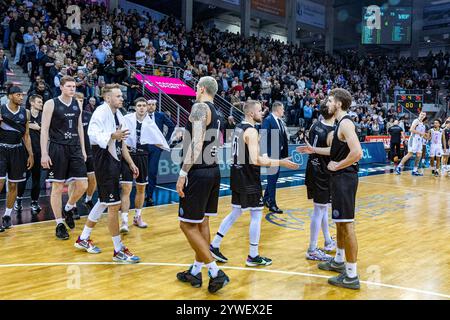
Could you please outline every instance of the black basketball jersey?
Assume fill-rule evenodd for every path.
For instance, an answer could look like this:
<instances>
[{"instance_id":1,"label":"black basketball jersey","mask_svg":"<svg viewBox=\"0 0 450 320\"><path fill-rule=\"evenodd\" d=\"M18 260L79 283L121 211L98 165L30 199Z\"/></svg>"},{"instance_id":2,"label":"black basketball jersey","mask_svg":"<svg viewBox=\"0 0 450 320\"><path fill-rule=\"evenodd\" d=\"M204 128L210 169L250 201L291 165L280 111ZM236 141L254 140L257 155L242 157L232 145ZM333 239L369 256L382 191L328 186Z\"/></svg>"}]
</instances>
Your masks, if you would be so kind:
<instances>
[{"instance_id":1,"label":"black basketball jersey","mask_svg":"<svg viewBox=\"0 0 450 320\"><path fill-rule=\"evenodd\" d=\"M309 131L309 135L308 139L310 144L314 147L323 148L328 148L327 142L327 138L330 132L334 131L334 126L330 126L323 123L319 121L312 125ZM327 166L330 161L330 156L326 156L317 154L311 154L307 160L317 169L321 172L327 172Z\"/></svg>"},{"instance_id":2,"label":"black basketball jersey","mask_svg":"<svg viewBox=\"0 0 450 320\"><path fill-rule=\"evenodd\" d=\"M141 122L137 120L136 127L136 148L133 148L132 150L132 154L135 155L148 155L148 152L147 145L143 145L140 143L141 139L142 122Z\"/></svg>"},{"instance_id":3,"label":"black basketball jersey","mask_svg":"<svg viewBox=\"0 0 450 320\"><path fill-rule=\"evenodd\" d=\"M353 121L349 115L345 115L338 123L335 128L330 154L330 160L333 161L338 162L343 160L347 157L350 152L347 142L340 141L338 137L338 133L341 122L345 119L348 119L353 122ZM359 167L357 162L352 165L346 168L334 172L334 174L338 173L349 172L358 172Z\"/></svg>"},{"instance_id":4,"label":"black basketball jersey","mask_svg":"<svg viewBox=\"0 0 450 320\"><path fill-rule=\"evenodd\" d=\"M7 105L1 105L0 112L2 119L0 126L0 143L5 144L9 144L13 145L16 144L20 144L24 135L26 131L27 113L25 108L19 106L19 109L14 113L9 109Z\"/></svg>"},{"instance_id":5,"label":"black basketball jersey","mask_svg":"<svg viewBox=\"0 0 450 320\"><path fill-rule=\"evenodd\" d=\"M116 140L115 139L115 144L117 157L119 160L120 162L122 159L122 141ZM114 112L114 117L116 126L116 130L118 130L120 126L120 123L117 116L117 110L115 114Z\"/></svg>"},{"instance_id":6,"label":"black basketball jersey","mask_svg":"<svg viewBox=\"0 0 450 320\"><path fill-rule=\"evenodd\" d=\"M92 150L88 134L88 128L90 120L92 116L92 113L88 111L84 110L82 112L82 122L84 134L84 139L86 154L88 156L92 156Z\"/></svg>"},{"instance_id":7,"label":"black basketball jersey","mask_svg":"<svg viewBox=\"0 0 450 320\"><path fill-rule=\"evenodd\" d=\"M33 153L40 153L40 130L34 130L30 128L29 133L30 131L30 136L32 147ZM41 128L42 113L40 110L35 118L33 115L31 111L30 114L30 124L34 123L35 124L39 125Z\"/></svg>"},{"instance_id":8,"label":"black basketball jersey","mask_svg":"<svg viewBox=\"0 0 450 320\"><path fill-rule=\"evenodd\" d=\"M192 168L193 169L212 167L216 167L218 164L218 150L220 141L219 140L221 128L222 122L223 124L223 119L220 113L216 108L213 103L209 102L205 102L208 106L211 112L211 120L210 124L206 128L206 133L203 144L201 157L201 161L195 160L195 163ZM189 135L190 139L184 139L185 143L183 150L187 150L190 146L193 137L192 132L192 123L188 122L186 126L186 130Z\"/></svg>"},{"instance_id":9,"label":"black basketball jersey","mask_svg":"<svg viewBox=\"0 0 450 320\"><path fill-rule=\"evenodd\" d=\"M80 141L78 131L78 124L79 118L81 111L78 102L73 97L71 102L68 106L62 102L59 97L53 99L54 103L54 108L50 124L49 133L50 141L58 144L69 145L80 145Z\"/></svg>"},{"instance_id":10,"label":"black basketball jersey","mask_svg":"<svg viewBox=\"0 0 450 320\"><path fill-rule=\"evenodd\" d=\"M244 134L247 129L256 127L245 121L244 122L237 124L234 130L232 138L232 152L231 177L230 179L231 183L231 190L236 192L248 194L260 193L262 190L260 178L260 167L251 163L248 146L244 140Z\"/></svg>"},{"instance_id":11,"label":"black basketball jersey","mask_svg":"<svg viewBox=\"0 0 450 320\"><path fill-rule=\"evenodd\" d=\"M446 141L446 149L449 149L450 147L450 129L447 129L447 127L444 131L444 133Z\"/></svg>"}]
</instances>

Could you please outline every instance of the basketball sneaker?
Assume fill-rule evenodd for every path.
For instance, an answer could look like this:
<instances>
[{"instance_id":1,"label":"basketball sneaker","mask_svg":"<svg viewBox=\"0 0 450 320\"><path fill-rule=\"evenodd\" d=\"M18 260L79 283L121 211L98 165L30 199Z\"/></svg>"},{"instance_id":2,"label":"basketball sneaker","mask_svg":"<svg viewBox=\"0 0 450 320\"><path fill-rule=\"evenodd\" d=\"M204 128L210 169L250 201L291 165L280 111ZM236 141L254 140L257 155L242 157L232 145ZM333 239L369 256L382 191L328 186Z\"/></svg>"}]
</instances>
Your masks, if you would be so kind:
<instances>
[{"instance_id":1,"label":"basketball sneaker","mask_svg":"<svg viewBox=\"0 0 450 320\"><path fill-rule=\"evenodd\" d=\"M423 176L423 173L421 173L417 171L413 171L412 174L414 176Z\"/></svg>"},{"instance_id":2,"label":"basketball sneaker","mask_svg":"<svg viewBox=\"0 0 450 320\"><path fill-rule=\"evenodd\" d=\"M440 175L440 174L439 170L435 170L434 176L437 177L441 176Z\"/></svg>"},{"instance_id":3,"label":"basketball sneaker","mask_svg":"<svg viewBox=\"0 0 450 320\"><path fill-rule=\"evenodd\" d=\"M0 233L3 232L5 232L5 228L4 230L3 226L0 225Z\"/></svg>"},{"instance_id":4,"label":"basketball sneaker","mask_svg":"<svg viewBox=\"0 0 450 320\"><path fill-rule=\"evenodd\" d=\"M69 239L69 235L66 227L63 223L59 223L56 228L56 237L61 240L65 240Z\"/></svg>"},{"instance_id":5,"label":"basketball sneaker","mask_svg":"<svg viewBox=\"0 0 450 320\"><path fill-rule=\"evenodd\" d=\"M122 221L122 223L120 229L120 233L128 233L129 231L128 222L126 221Z\"/></svg>"},{"instance_id":6,"label":"basketball sneaker","mask_svg":"<svg viewBox=\"0 0 450 320\"><path fill-rule=\"evenodd\" d=\"M2 224L4 229L8 229L11 228L12 224L11 217L9 216L3 216L2 219Z\"/></svg>"},{"instance_id":7,"label":"basketball sneaker","mask_svg":"<svg viewBox=\"0 0 450 320\"><path fill-rule=\"evenodd\" d=\"M146 228L149 226L142 220L142 216L137 217L135 216L133 220L133 225L138 227L141 228Z\"/></svg>"},{"instance_id":8,"label":"basketball sneaker","mask_svg":"<svg viewBox=\"0 0 450 320\"><path fill-rule=\"evenodd\" d=\"M248 256L246 261L246 265L250 267L259 266L268 266L272 264L272 260L269 258L264 257L257 255L259 256L257 256L253 258L249 256Z\"/></svg>"},{"instance_id":9,"label":"basketball sneaker","mask_svg":"<svg viewBox=\"0 0 450 320\"><path fill-rule=\"evenodd\" d=\"M76 207L74 207L73 216L74 220L80 220L80 216Z\"/></svg>"},{"instance_id":10,"label":"basketball sneaker","mask_svg":"<svg viewBox=\"0 0 450 320\"><path fill-rule=\"evenodd\" d=\"M140 258L131 253L126 247L122 247L122 249L118 252L114 251L113 260L113 261L118 262L124 263L128 263L132 264L140 262Z\"/></svg>"},{"instance_id":11,"label":"basketball sneaker","mask_svg":"<svg viewBox=\"0 0 450 320\"><path fill-rule=\"evenodd\" d=\"M401 173L401 167L397 166L395 169L395 173L398 175L402 174Z\"/></svg>"},{"instance_id":12,"label":"basketball sneaker","mask_svg":"<svg viewBox=\"0 0 450 320\"><path fill-rule=\"evenodd\" d=\"M344 273L345 271L345 264L344 262L340 263L338 263L332 258L331 260L324 262L318 264L318 268L322 270L329 271L334 271L340 273Z\"/></svg>"},{"instance_id":13,"label":"basketball sneaker","mask_svg":"<svg viewBox=\"0 0 450 320\"><path fill-rule=\"evenodd\" d=\"M219 248L216 248L211 245L210 246L210 251L213 257L218 261L224 263L228 262L228 259L220 252Z\"/></svg>"},{"instance_id":14,"label":"basketball sneaker","mask_svg":"<svg viewBox=\"0 0 450 320\"><path fill-rule=\"evenodd\" d=\"M21 212L23 211L22 200L22 199L17 198L14 204L14 205L13 209L17 212Z\"/></svg>"},{"instance_id":15,"label":"basketball sneaker","mask_svg":"<svg viewBox=\"0 0 450 320\"><path fill-rule=\"evenodd\" d=\"M76 209L75 207L68 211L66 211L64 207L63 214L63 216L67 225L70 229L74 229L75 227L74 216L74 212Z\"/></svg>"},{"instance_id":16,"label":"basketball sneaker","mask_svg":"<svg viewBox=\"0 0 450 320\"><path fill-rule=\"evenodd\" d=\"M32 201L31 204L31 208L32 214L36 215L40 213L41 209L42 210L37 201Z\"/></svg>"},{"instance_id":17,"label":"basketball sneaker","mask_svg":"<svg viewBox=\"0 0 450 320\"><path fill-rule=\"evenodd\" d=\"M177 279L182 282L186 282L190 283L192 287L198 288L202 286L202 273L200 272L196 275L195 276L191 274L192 266L186 271L185 271L177 273Z\"/></svg>"},{"instance_id":18,"label":"basketball sneaker","mask_svg":"<svg viewBox=\"0 0 450 320\"><path fill-rule=\"evenodd\" d=\"M324 246L323 251L327 253L334 252L336 249L336 241L332 239L333 240L329 243L325 243Z\"/></svg>"},{"instance_id":19,"label":"basketball sneaker","mask_svg":"<svg viewBox=\"0 0 450 320\"><path fill-rule=\"evenodd\" d=\"M343 273L339 275L328 279L328 283L335 286L351 289L355 290L359 290L360 286L359 277L357 276L353 278L349 278L346 273Z\"/></svg>"},{"instance_id":20,"label":"basketball sneaker","mask_svg":"<svg viewBox=\"0 0 450 320\"><path fill-rule=\"evenodd\" d=\"M209 273L208 271L208 273L210 277L208 288L208 290L210 293L214 293L216 292L228 284L230 281L229 277L221 270L219 270L218 273L217 277L213 278L211 276Z\"/></svg>"},{"instance_id":21,"label":"basketball sneaker","mask_svg":"<svg viewBox=\"0 0 450 320\"><path fill-rule=\"evenodd\" d=\"M79 249L84 250L89 253L96 254L97 254L101 253L101 249L93 244L93 241L89 239L89 238L85 240L81 240L79 236L77 240L74 245L74 246Z\"/></svg>"},{"instance_id":22,"label":"basketball sneaker","mask_svg":"<svg viewBox=\"0 0 450 320\"><path fill-rule=\"evenodd\" d=\"M318 248L315 248L317 249L310 251L309 249L306 254L306 258L307 260L320 261L328 261L332 259L332 257L323 251Z\"/></svg>"}]
</instances>

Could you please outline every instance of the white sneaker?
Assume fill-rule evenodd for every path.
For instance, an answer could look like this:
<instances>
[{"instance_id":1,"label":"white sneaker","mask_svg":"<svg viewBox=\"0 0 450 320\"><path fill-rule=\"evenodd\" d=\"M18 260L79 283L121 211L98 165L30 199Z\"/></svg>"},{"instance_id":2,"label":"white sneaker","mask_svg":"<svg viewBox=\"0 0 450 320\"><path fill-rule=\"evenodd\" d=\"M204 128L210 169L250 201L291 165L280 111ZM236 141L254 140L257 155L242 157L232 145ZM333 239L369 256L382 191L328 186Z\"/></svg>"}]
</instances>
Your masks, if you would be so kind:
<instances>
[{"instance_id":1,"label":"white sneaker","mask_svg":"<svg viewBox=\"0 0 450 320\"><path fill-rule=\"evenodd\" d=\"M320 261L329 261L333 258L332 257L321 250L317 248L316 249L312 251L308 250L306 254L306 258L307 260Z\"/></svg>"},{"instance_id":2,"label":"white sneaker","mask_svg":"<svg viewBox=\"0 0 450 320\"><path fill-rule=\"evenodd\" d=\"M140 228L146 228L149 226L142 220L142 216L137 217L135 216L133 220L133 225L134 225Z\"/></svg>"},{"instance_id":3,"label":"white sneaker","mask_svg":"<svg viewBox=\"0 0 450 320\"><path fill-rule=\"evenodd\" d=\"M332 239L333 240L329 243L327 244L326 242L324 245L323 251L327 253L334 252L336 249L336 241Z\"/></svg>"},{"instance_id":4,"label":"white sneaker","mask_svg":"<svg viewBox=\"0 0 450 320\"><path fill-rule=\"evenodd\" d=\"M120 233L128 233L129 231L128 223L124 221L123 220L120 228Z\"/></svg>"}]
</instances>

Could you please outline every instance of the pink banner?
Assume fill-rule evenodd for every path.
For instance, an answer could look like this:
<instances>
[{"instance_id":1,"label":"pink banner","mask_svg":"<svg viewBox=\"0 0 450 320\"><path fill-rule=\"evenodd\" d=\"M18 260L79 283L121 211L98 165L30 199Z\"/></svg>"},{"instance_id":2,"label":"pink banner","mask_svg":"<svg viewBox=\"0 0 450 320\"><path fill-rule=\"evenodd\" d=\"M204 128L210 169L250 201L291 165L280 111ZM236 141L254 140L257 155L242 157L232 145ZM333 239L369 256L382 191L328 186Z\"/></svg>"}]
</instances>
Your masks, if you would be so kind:
<instances>
[{"instance_id":1,"label":"pink banner","mask_svg":"<svg viewBox=\"0 0 450 320\"><path fill-rule=\"evenodd\" d=\"M144 81L143 78L144 77L146 89L153 93L158 93L158 88L168 95L196 96L196 92L181 80L177 78L172 78L156 76L150 76L146 75L144 76L136 74L136 79L142 83ZM156 88L152 85L155 84Z\"/></svg>"}]
</instances>

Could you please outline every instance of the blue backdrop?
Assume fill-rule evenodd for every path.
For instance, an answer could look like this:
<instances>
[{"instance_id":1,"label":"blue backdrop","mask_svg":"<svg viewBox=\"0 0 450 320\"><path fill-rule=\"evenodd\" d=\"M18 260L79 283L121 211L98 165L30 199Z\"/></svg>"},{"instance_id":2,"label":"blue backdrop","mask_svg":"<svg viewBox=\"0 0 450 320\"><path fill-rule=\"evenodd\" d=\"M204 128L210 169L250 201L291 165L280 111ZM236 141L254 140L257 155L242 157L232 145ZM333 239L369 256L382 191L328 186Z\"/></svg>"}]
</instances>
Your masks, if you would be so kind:
<instances>
[{"instance_id":1,"label":"blue backdrop","mask_svg":"<svg viewBox=\"0 0 450 320\"><path fill-rule=\"evenodd\" d=\"M165 151L162 154L159 163L157 182L158 184L171 183L176 182L179 172L179 165L171 159L178 159L181 152L181 148L173 148L170 153ZM379 163L383 164L386 163L386 153L382 142L371 142L369 143L362 143L363 157L359 163L363 165L370 164ZM222 177L230 177L230 171L229 164L231 160L231 147L225 146L219 154L219 163ZM308 155L299 153L295 150L298 145L289 145L289 153L292 157L292 160L300 165L300 169L294 172L305 171ZM262 167L262 174L267 174L267 169ZM281 168L282 171L286 171L290 169ZM227 162L223 160L227 158Z\"/></svg>"}]
</instances>

